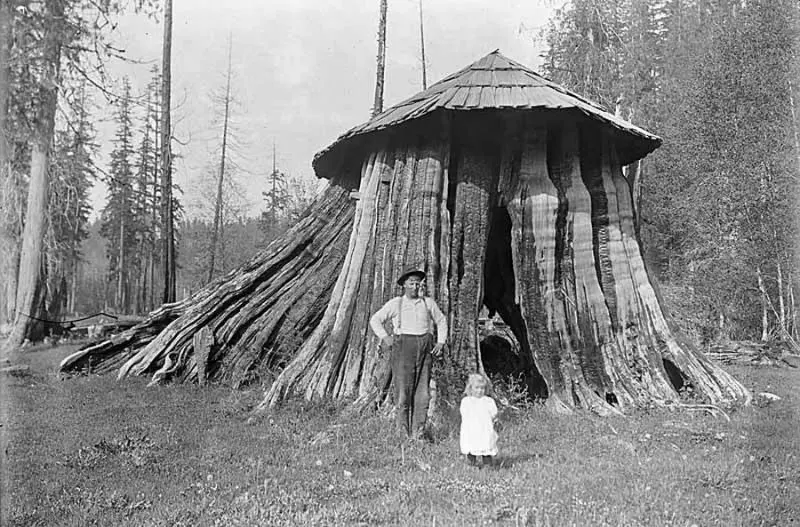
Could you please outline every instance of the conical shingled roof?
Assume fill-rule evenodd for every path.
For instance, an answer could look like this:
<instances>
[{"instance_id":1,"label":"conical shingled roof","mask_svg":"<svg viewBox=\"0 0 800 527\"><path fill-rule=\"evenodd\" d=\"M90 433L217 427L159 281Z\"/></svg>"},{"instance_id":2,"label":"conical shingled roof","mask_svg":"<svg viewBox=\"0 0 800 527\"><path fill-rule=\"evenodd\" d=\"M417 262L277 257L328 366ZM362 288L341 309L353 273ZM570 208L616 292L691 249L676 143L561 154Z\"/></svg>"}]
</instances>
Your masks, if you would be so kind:
<instances>
[{"instance_id":1,"label":"conical shingled roof","mask_svg":"<svg viewBox=\"0 0 800 527\"><path fill-rule=\"evenodd\" d=\"M621 161L626 164L645 156L660 146L660 138L610 113L597 104L553 82L530 69L502 55L499 50L495 50L467 67L446 77L423 91L391 107L364 123L351 129L342 135L332 144L317 154L313 163L319 177L327 177L319 172L325 158L355 137L381 130L422 117L438 109L457 110L475 110L498 109L521 110L544 109L575 109L622 132L626 148L620 153Z\"/></svg>"}]
</instances>

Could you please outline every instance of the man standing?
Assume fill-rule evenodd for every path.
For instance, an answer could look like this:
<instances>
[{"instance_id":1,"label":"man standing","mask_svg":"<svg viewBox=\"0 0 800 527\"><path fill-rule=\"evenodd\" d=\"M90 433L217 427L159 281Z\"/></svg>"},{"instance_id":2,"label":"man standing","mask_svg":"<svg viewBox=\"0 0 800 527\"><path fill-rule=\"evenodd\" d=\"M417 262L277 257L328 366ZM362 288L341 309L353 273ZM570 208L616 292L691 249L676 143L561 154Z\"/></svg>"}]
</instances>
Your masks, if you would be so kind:
<instances>
[{"instance_id":1,"label":"man standing","mask_svg":"<svg viewBox=\"0 0 800 527\"><path fill-rule=\"evenodd\" d=\"M426 274L414 267L403 272L397 282L403 289L403 294L390 300L370 318L370 327L380 339L382 349L389 352L395 391L395 400L397 407L397 426L411 436L420 436L424 429L430 397L429 388L432 360L431 356L440 356L447 337L448 329L446 319L434 300L420 295L420 289ZM384 326L387 321L391 321L393 335L388 334ZM433 336L434 324L437 336L435 344Z\"/></svg>"}]
</instances>

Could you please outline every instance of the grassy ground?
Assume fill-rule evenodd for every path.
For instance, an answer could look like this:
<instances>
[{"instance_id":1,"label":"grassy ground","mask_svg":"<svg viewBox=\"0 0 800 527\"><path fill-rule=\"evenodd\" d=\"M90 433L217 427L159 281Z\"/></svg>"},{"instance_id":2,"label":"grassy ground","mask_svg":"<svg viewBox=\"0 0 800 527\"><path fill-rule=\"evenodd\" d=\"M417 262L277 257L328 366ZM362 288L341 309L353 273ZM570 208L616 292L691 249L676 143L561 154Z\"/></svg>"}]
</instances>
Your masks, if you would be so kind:
<instances>
[{"instance_id":1,"label":"grassy ground","mask_svg":"<svg viewBox=\"0 0 800 527\"><path fill-rule=\"evenodd\" d=\"M404 443L391 433L389 423L381 417L344 418L331 406L291 403L269 415L248 422L249 410L261 394L192 386L147 387L144 379L116 382L113 377L82 377L60 382L53 373L58 360L71 350L63 347L28 351L18 360L31 365L30 375L0 377L5 415L3 525L152 525L189 526L212 525L526 525L723 526L800 525L800 369L737 367L730 371L756 392L770 391L783 399L731 413L731 422L702 413L654 411L625 418L600 419L585 413L556 418L537 408L504 417L501 432L502 467L480 470L466 466L457 454L457 437L444 437L434 443Z\"/></svg>"}]
</instances>

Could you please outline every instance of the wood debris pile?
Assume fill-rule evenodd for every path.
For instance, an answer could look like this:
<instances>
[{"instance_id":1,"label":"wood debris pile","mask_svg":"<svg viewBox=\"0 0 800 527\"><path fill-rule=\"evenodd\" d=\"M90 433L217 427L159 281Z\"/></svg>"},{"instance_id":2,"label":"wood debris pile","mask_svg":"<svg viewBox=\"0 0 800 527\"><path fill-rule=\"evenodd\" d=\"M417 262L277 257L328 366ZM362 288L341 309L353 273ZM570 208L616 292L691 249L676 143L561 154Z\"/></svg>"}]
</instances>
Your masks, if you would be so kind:
<instances>
[{"instance_id":1,"label":"wood debris pile","mask_svg":"<svg viewBox=\"0 0 800 527\"><path fill-rule=\"evenodd\" d=\"M777 341L767 342L745 341L727 341L711 344L707 350L706 355L719 363L728 364L738 363L773 366L800 367L800 356L797 349L791 344Z\"/></svg>"}]
</instances>

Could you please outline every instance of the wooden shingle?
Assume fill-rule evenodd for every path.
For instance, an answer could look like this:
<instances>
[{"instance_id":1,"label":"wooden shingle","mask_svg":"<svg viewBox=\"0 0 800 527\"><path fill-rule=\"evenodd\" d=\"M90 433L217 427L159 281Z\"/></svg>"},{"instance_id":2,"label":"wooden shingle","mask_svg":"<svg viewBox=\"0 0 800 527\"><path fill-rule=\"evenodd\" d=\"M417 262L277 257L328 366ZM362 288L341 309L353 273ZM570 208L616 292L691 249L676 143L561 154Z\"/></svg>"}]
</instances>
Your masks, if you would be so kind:
<instances>
[{"instance_id":1,"label":"wooden shingle","mask_svg":"<svg viewBox=\"0 0 800 527\"><path fill-rule=\"evenodd\" d=\"M522 110L545 109L577 109L589 117L614 128L623 135L631 150L630 161L648 154L661 144L660 138L615 116L597 104L553 82L530 69L506 57L496 50L468 66L444 78L427 89L387 109L367 122L355 127L343 134L333 143L314 157L314 167L320 177L327 177L318 170L332 150L338 149L360 136L388 128L423 116L440 109L459 111L485 109L515 109Z\"/></svg>"}]
</instances>

